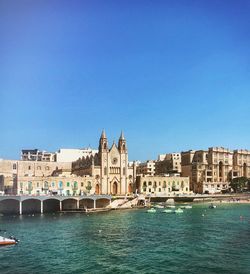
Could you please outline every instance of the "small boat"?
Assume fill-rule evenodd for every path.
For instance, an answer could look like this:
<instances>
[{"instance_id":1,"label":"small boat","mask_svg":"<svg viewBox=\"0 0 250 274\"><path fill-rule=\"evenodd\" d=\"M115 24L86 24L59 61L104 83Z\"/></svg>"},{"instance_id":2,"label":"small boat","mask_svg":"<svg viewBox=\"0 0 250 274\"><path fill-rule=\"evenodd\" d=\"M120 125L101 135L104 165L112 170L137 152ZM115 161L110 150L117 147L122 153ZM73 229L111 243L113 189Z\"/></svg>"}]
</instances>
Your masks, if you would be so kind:
<instances>
[{"instance_id":1,"label":"small boat","mask_svg":"<svg viewBox=\"0 0 250 274\"><path fill-rule=\"evenodd\" d=\"M185 205L180 207L182 209L191 209L193 207L190 205Z\"/></svg>"},{"instance_id":2,"label":"small boat","mask_svg":"<svg viewBox=\"0 0 250 274\"><path fill-rule=\"evenodd\" d=\"M151 208L146 211L149 213L156 213L156 209L155 208Z\"/></svg>"},{"instance_id":3,"label":"small boat","mask_svg":"<svg viewBox=\"0 0 250 274\"><path fill-rule=\"evenodd\" d=\"M166 213L173 213L175 212L170 209L166 209L161 212Z\"/></svg>"},{"instance_id":4,"label":"small boat","mask_svg":"<svg viewBox=\"0 0 250 274\"><path fill-rule=\"evenodd\" d=\"M175 208L175 205L168 205L165 207L170 208Z\"/></svg>"},{"instance_id":5,"label":"small boat","mask_svg":"<svg viewBox=\"0 0 250 274\"><path fill-rule=\"evenodd\" d=\"M162 205L155 205L156 208L163 209L165 207Z\"/></svg>"},{"instance_id":6,"label":"small boat","mask_svg":"<svg viewBox=\"0 0 250 274\"><path fill-rule=\"evenodd\" d=\"M181 208L177 208L179 209L175 210L175 213L179 214L177 213L183 213L183 210Z\"/></svg>"},{"instance_id":7,"label":"small boat","mask_svg":"<svg viewBox=\"0 0 250 274\"><path fill-rule=\"evenodd\" d=\"M192 209L192 205L187 205L186 204L185 209Z\"/></svg>"},{"instance_id":8,"label":"small boat","mask_svg":"<svg viewBox=\"0 0 250 274\"><path fill-rule=\"evenodd\" d=\"M11 245L16 244L20 241L15 238L16 237L11 236L8 238L7 238L0 236L0 246L3 245Z\"/></svg>"},{"instance_id":9,"label":"small boat","mask_svg":"<svg viewBox=\"0 0 250 274\"><path fill-rule=\"evenodd\" d=\"M216 205L211 204L210 206L209 204L209 209L213 209L216 208Z\"/></svg>"}]
</instances>

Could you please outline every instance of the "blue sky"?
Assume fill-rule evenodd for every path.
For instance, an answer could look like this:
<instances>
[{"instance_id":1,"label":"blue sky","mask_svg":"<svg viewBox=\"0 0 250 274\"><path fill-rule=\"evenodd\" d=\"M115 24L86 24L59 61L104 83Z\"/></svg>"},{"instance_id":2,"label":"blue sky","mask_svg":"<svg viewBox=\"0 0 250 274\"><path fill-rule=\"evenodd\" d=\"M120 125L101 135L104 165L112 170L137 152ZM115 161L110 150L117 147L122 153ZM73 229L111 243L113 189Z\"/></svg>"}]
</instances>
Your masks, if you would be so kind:
<instances>
[{"instance_id":1,"label":"blue sky","mask_svg":"<svg viewBox=\"0 0 250 274\"><path fill-rule=\"evenodd\" d=\"M122 129L127 139L130 160L156 159L158 154L193 149L205 149L211 146L224 146L233 149L250 147L250 1L217 1L213 0L195 1L150 1L146 0L108 1L65 1L1 0L0 5L0 109L1 124L0 145L0 158L16 159L20 157L20 151L24 148L37 148L52 151L62 148L97 147L101 130L105 128L110 144L118 138Z\"/></svg>"}]
</instances>

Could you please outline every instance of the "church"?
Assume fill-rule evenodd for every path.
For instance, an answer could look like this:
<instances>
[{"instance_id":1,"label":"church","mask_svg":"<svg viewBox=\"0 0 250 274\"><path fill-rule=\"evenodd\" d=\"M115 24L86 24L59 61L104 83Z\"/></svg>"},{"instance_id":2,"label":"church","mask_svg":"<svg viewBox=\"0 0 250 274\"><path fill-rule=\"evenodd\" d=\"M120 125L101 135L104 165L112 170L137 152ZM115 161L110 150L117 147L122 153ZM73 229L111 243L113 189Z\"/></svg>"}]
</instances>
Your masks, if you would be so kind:
<instances>
[{"instance_id":1,"label":"church","mask_svg":"<svg viewBox=\"0 0 250 274\"><path fill-rule=\"evenodd\" d=\"M125 195L134 191L134 185L136 177L136 169L133 163L130 167L128 160L128 153L126 140L122 131L118 141L118 145L114 142L109 149L108 140L105 132L103 129L99 142L99 146L98 153L94 156L88 156L85 158L83 157L72 163L72 173L78 176L91 178L92 184L95 188L95 194L104 194L121 195Z\"/></svg>"}]
</instances>

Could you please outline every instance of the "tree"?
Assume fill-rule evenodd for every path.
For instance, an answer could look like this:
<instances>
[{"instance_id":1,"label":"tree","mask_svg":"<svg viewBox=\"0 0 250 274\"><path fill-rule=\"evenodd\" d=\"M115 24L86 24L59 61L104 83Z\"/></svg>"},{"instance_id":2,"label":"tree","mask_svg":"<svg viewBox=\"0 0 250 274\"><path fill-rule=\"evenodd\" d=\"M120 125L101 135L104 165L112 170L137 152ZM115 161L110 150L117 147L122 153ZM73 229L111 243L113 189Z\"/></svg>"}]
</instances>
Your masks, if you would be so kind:
<instances>
[{"instance_id":1,"label":"tree","mask_svg":"<svg viewBox=\"0 0 250 274\"><path fill-rule=\"evenodd\" d=\"M88 186L87 184L86 189L88 192L89 194L91 189L92 189L91 182L88 182Z\"/></svg>"},{"instance_id":2,"label":"tree","mask_svg":"<svg viewBox=\"0 0 250 274\"><path fill-rule=\"evenodd\" d=\"M242 192L244 188L245 189L249 184L249 180L245 177L236 177L235 179L234 177L230 183L230 187L235 191L233 192Z\"/></svg>"}]
</instances>

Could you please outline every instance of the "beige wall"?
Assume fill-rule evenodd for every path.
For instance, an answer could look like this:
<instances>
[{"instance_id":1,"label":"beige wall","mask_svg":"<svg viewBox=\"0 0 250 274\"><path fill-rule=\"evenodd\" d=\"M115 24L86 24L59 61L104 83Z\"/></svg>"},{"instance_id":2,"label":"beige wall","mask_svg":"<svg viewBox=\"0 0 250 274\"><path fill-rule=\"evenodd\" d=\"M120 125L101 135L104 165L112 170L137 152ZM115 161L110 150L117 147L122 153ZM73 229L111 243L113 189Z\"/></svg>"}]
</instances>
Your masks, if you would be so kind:
<instances>
[{"instance_id":1,"label":"beige wall","mask_svg":"<svg viewBox=\"0 0 250 274\"><path fill-rule=\"evenodd\" d=\"M141 176L137 179L139 179L139 184L140 192L144 194L166 195L188 194L190 194L189 185L189 178L187 177L179 177L147 176Z\"/></svg>"}]
</instances>

